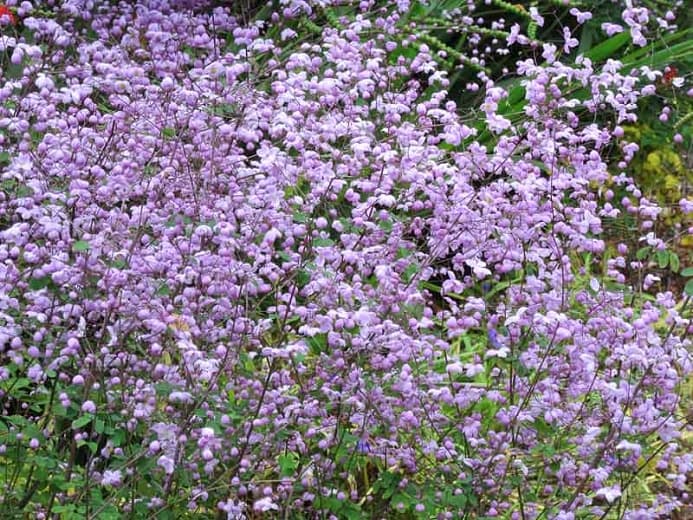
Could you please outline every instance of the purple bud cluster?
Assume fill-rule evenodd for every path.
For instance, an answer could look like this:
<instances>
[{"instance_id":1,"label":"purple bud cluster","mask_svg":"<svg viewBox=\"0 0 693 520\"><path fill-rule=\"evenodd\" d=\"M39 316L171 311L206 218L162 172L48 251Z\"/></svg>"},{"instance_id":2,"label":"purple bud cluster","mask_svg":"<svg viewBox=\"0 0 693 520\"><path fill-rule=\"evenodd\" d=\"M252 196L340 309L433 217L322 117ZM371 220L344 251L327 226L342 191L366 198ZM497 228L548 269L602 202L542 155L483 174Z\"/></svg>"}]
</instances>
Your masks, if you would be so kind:
<instances>
[{"instance_id":1,"label":"purple bud cluster","mask_svg":"<svg viewBox=\"0 0 693 520\"><path fill-rule=\"evenodd\" d=\"M689 321L671 291L639 300L640 291L658 287L656 278L629 290L624 284L636 257L624 244L615 251L604 237L604 218L629 217L652 249L665 246L651 228L660 211L622 171L639 146L626 140L621 126L636 120L638 102L653 91L645 70L574 56L579 42L566 26L564 40L537 46L534 57L514 65L525 100L519 119L503 110L510 90L481 71L473 85L482 100L474 113L450 100L447 81L429 45L402 31L401 19L410 2L354 4L357 15L308 38L300 20L320 13L330 2L282 0L280 12L250 22L230 7L213 7L204 2L147 0L113 3L74 0L20 5L24 33L1 28L0 144L6 153L0 172L0 376L4 396L12 378L23 378L36 394L55 387L55 407L107 422L112 439L84 424L74 434L101 444L86 469L107 493L116 493L139 478L132 461L148 458L157 493L145 500L152 512L180 499L193 511L216 510L236 519L251 513L320 509L327 499L370 503L368 487L354 485L347 473L357 459L444 492L466 484L478 515L511 515L522 504L522 518L600 516L618 500L625 518L665 517L684 500L692 461L683 446L679 388L691 370ZM666 483L654 500L639 501L624 483L655 458ZM627 3L622 22L605 27L607 33L629 30L634 44L642 46L653 22L645 8ZM62 449L60 425L37 418L47 435L26 441L32 450ZM517 26L508 33L509 47L539 45ZM600 282L582 271L585 257L609 267ZM578 25L590 21L591 13L570 9ZM616 149L625 162L616 170L608 160ZM464 507L439 507L454 516ZM548 24L534 8L532 20ZM416 502L417 514L433 506Z\"/></svg>"}]
</instances>

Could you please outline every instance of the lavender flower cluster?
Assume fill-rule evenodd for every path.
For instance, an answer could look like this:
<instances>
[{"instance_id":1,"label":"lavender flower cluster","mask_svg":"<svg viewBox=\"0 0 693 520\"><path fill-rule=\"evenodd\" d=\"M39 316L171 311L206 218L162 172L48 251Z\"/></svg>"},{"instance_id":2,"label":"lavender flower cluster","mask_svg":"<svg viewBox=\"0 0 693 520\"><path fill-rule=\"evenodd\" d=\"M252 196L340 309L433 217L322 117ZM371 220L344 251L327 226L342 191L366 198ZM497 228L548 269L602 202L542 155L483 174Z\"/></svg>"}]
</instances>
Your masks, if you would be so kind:
<instances>
[{"instance_id":1,"label":"lavender flower cluster","mask_svg":"<svg viewBox=\"0 0 693 520\"><path fill-rule=\"evenodd\" d=\"M59 454L55 471L83 482L85 502L96 489L114 508L144 518L180 506L202 515L257 518L262 514L318 514L320 518L387 517L409 507L416 518L502 517L515 519L604 517L617 508L625 519L668 517L688 500L686 476L693 466L685 447L680 388L691 372L690 321L670 291L643 298L641 287L629 288L628 270L643 266L625 242L611 248L603 236L603 218L628 217L653 251L666 247L652 229L660 211L623 172L639 145L625 140L622 126L634 121L639 100L653 93L660 71L576 55L577 40L566 25L564 42L538 44L517 25L493 27L509 35L488 53L533 48L535 57L514 64L526 98L519 121L503 110L509 91L483 71L484 58L472 53L466 66L480 69L470 87L482 97L475 111L454 103L434 49L401 28L410 2L352 2L353 12L311 34L306 23L340 2L291 0L269 3L264 16L245 17L229 4L167 0L110 1L10 2L0 25L0 188L0 401L4 407L0 462L11 465L10 453ZM674 15L658 19L628 0L622 20L604 27L609 35L628 30L636 47L655 29L674 22ZM44 519L76 498L69 484L44 503L31 495L23 505ZM646 468L655 467L663 482L644 495L631 483ZM459 13L463 23L481 25L469 1ZM590 13L573 9L572 28L590 19ZM377 489L395 480L391 504ZM585 276L586 257L604 273ZM6 482L0 500L13 504ZM545 21L535 8L530 15L540 26Z\"/></svg>"}]
</instances>

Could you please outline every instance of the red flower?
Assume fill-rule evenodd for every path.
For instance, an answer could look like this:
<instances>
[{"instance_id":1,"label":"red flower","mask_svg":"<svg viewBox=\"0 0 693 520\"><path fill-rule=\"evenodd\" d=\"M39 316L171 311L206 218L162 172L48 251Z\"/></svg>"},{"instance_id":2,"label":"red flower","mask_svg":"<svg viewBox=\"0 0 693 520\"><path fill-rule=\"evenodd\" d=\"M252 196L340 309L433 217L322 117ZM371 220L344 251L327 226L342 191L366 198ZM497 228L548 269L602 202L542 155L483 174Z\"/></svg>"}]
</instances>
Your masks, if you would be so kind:
<instances>
[{"instance_id":1,"label":"red flower","mask_svg":"<svg viewBox=\"0 0 693 520\"><path fill-rule=\"evenodd\" d=\"M662 82L664 85L668 85L672 83L673 80L677 77L678 73L678 71L676 67L672 66L668 66L665 70L665 72L662 77Z\"/></svg>"},{"instance_id":2,"label":"red flower","mask_svg":"<svg viewBox=\"0 0 693 520\"><path fill-rule=\"evenodd\" d=\"M16 23L16 18L14 14L12 13L8 7L4 5L0 5L0 17L5 16L5 15L9 18L10 24L15 25Z\"/></svg>"}]
</instances>

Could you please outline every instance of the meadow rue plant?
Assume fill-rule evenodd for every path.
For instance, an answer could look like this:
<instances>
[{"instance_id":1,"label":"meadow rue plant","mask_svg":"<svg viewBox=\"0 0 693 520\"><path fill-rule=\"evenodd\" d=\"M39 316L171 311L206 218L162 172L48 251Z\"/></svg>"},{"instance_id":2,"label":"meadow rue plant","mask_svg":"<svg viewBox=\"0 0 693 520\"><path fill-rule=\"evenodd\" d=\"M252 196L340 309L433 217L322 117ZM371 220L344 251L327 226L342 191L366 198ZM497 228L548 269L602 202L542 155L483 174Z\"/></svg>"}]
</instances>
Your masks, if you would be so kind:
<instances>
[{"instance_id":1,"label":"meadow rue plant","mask_svg":"<svg viewBox=\"0 0 693 520\"><path fill-rule=\"evenodd\" d=\"M661 211L623 171L639 147L627 140L621 126L637 120L638 106L651 94L660 72L610 53L582 51L576 31L593 20L586 4L541 2L530 10L495 1L509 20L483 16L485 2L470 1L441 15L471 37L462 51L449 48L416 24L426 2L344 2L289 0L240 8L228 3L153 0L113 3L73 0L2 5L0 108L0 366L2 511L44 518L391 518L611 518L669 518L689 502L690 432L681 395L691 373L689 290L683 295L663 290L650 264L670 252L654 226ZM644 5L622 4L622 18L603 28L606 45L644 47L673 30ZM638 252L605 236L605 218L626 218L643 246ZM448 70L451 60L478 100L472 108L454 102ZM552 23L558 8L572 17L550 42L528 33ZM518 53L510 83L494 76L492 57Z\"/></svg>"}]
</instances>

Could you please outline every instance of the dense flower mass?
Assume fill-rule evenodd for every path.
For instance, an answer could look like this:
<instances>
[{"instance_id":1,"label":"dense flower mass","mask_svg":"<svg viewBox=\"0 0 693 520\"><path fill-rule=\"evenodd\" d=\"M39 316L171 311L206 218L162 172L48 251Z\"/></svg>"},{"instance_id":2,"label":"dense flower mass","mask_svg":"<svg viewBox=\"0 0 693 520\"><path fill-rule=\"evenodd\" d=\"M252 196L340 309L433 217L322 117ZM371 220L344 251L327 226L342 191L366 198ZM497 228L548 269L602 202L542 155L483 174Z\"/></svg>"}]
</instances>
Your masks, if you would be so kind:
<instances>
[{"instance_id":1,"label":"dense flower mass","mask_svg":"<svg viewBox=\"0 0 693 520\"><path fill-rule=\"evenodd\" d=\"M691 372L689 303L660 285L648 262L669 253L655 226L661 210L624 172L639 146L626 138L623 127L637 120L637 105L671 75L648 61L621 61L600 47L584 52L574 32L593 19L585 4L537 10L492 1L510 13L504 20L479 16L484 2L467 2L444 14L467 35L468 48L450 49L408 19L424 12L427 2L345 2L286 0L239 7L232 2L145 0L118 3L71 0L0 5L0 307L0 398L3 408L0 462L21 477L2 477L1 508L42 518L184 515L237 518L419 518L668 518L689 500L686 479L693 464L680 394ZM676 17L625 1L621 19L593 21L613 48L638 48L674 32ZM461 70L478 102L474 109L453 101L448 63ZM550 9L568 12L557 39L542 42L533 33L549 22ZM606 236L604 223L621 218L636 232L636 244ZM522 57L496 78L490 65L512 51ZM683 199L680 211L693 213L692 201Z\"/></svg>"}]
</instances>

